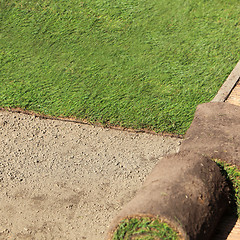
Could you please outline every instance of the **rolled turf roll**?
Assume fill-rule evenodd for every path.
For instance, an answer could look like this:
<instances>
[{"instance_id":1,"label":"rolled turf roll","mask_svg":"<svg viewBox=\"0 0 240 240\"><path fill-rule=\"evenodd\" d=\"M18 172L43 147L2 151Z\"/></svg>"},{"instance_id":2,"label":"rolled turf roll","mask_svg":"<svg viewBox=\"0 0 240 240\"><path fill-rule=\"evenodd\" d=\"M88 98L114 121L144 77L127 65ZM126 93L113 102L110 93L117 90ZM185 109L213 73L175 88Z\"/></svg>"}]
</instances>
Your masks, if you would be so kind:
<instances>
[{"instance_id":1,"label":"rolled turf roll","mask_svg":"<svg viewBox=\"0 0 240 240\"><path fill-rule=\"evenodd\" d=\"M228 198L229 189L226 183L225 179L216 163L210 159L198 154L187 151L184 151L161 159L146 180L144 184L137 194L122 210L113 222L108 234L108 240L139 239L162 239L183 239L206 240L210 238L217 223L228 206L229 199Z\"/></svg>"},{"instance_id":2,"label":"rolled turf roll","mask_svg":"<svg viewBox=\"0 0 240 240\"><path fill-rule=\"evenodd\" d=\"M240 129L240 107L224 102L215 103L211 102L209 103L202 104L197 107L193 121L185 136L185 138L181 146L180 151L184 151L186 150L203 154L207 157L214 159L217 163L226 177L231 190L231 205L234 206L234 211L240 218Z\"/></svg>"},{"instance_id":3,"label":"rolled turf roll","mask_svg":"<svg viewBox=\"0 0 240 240\"><path fill-rule=\"evenodd\" d=\"M240 107L228 103L222 102L217 103L209 102L211 103L200 104L197 108L194 117L193 121L185 136L184 140L181 145L180 151L188 150L197 153L203 154L210 158L217 159L221 159L227 162L236 166L240 166Z\"/></svg>"}]
</instances>

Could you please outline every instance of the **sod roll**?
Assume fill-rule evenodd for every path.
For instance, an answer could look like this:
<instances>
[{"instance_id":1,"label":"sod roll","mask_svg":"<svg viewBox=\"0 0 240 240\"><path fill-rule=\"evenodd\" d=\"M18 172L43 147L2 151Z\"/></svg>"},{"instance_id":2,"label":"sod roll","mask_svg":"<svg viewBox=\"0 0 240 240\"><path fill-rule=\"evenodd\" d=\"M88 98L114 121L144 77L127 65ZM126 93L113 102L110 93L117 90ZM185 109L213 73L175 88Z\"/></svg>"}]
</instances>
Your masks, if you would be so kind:
<instances>
[{"instance_id":1,"label":"sod roll","mask_svg":"<svg viewBox=\"0 0 240 240\"><path fill-rule=\"evenodd\" d=\"M203 154L208 157L214 159L220 159L229 163L236 166L240 166L240 107L228 103L222 102L217 103L209 102L211 103L200 104L197 108L194 117L193 121L185 136L185 138L181 146L180 151L188 150L196 153Z\"/></svg>"},{"instance_id":2,"label":"sod roll","mask_svg":"<svg viewBox=\"0 0 240 240\"><path fill-rule=\"evenodd\" d=\"M229 103L223 102L215 103L212 102L208 103L202 104L197 107L193 121L185 136L185 138L181 146L180 152L187 150L192 152L204 154L205 156L214 160L219 166L226 177L231 191L230 196L232 209L234 213L240 216L240 129L240 107Z\"/></svg>"},{"instance_id":3,"label":"sod roll","mask_svg":"<svg viewBox=\"0 0 240 240\"><path fill-rule=\"evenodd\" d=\"M161 159L146 180L144 184L137 194L122 210L113 222L110 228L107 239L111 240L136 239L162 239L183 239L206 240L210 238L218 221L228 206L228 193L229 189L226 183L225 179L216 163L210 159L200 154L193 153L188 151L181 152Z\"/></svg>"}]
</instances>

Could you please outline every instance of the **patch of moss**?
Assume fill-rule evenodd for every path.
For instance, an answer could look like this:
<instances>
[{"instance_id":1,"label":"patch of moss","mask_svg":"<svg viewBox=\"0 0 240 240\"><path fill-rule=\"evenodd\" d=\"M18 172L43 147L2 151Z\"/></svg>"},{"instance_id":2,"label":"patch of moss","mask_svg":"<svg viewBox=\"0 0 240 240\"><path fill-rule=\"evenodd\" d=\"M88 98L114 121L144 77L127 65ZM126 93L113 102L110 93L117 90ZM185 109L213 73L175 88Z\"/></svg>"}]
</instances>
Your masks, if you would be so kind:
<instances>
[{"instance_id":1,"label":"patch of moss","mask_svg":"<svg viewBox=\"0 0 240 240\"><path fill-rule=\"evenodd\" d=\"M221 160L216 159L213 161L215 161L220 168L220 169L222 173L226 178L228 184L230 188L230 196L231 206L234 212L238 217L239 219L240 215L240 169L236 166L232 165Z\"/></svg>"},{"instance_id":2,"label":"patch of moss","mask_svg":"<svg viewBox=\"0 0 240 240\"><path fill-rule=\"evenodd\" d=\"M178 240L180 239L177 232L172 229L168 224L160 221L161 220L156 219L152 219L148 217L143 217L145 218L133 218L122 220L115 232L112 239L115 240Z\"/></svg>"}]
</instances>

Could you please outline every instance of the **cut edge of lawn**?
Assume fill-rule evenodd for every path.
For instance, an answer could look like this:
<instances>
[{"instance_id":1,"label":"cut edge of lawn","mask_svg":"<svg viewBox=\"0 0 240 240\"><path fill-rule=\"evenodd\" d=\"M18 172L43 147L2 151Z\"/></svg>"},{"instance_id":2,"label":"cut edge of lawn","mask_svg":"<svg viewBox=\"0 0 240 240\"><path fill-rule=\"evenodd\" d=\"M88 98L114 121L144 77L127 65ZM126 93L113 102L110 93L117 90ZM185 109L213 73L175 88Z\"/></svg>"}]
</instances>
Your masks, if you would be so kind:
<instances>
[{"instance_id":1,"label":"cut edge of lawn","mask_svg":"<svg viewBox=\"0 0 240 240\"><path fill-rule=\"evenodd\" d=\"M164 132L157 132L153 130L145 128L136 129L132 128L123 127L119 125L115 125L108 123L104 124L96 121L90 121L87 119L80 119L74 116L69 117L57 116L46 115L42 113L20 108L19 107L13 108L15 107L0 107L0 111L6 111L14 113L19 113L28 115L40 118L41 119L57 120L60 121L77 123L81 124L90 125L98 127L107 128L122 131L124 131L136 133L145 133L153 135L157 135L161 136L168 137L183 139L184 135L183 134L179 134Z\"/></svg>"}]
</instances>

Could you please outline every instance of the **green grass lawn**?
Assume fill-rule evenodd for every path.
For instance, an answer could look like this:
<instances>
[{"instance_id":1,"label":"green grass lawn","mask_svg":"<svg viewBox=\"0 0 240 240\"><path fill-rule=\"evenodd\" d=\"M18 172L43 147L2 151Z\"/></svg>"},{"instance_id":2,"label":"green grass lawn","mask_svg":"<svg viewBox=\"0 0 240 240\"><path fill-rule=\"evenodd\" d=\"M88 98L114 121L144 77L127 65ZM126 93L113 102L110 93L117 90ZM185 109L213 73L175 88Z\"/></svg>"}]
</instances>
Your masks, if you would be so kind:
<instances>
[{"instance_id":1,"label":"green grass lawn","mask_svg":"<svg viewBox=\"0 0 240 240\"><path fill-rule=\"evenodd\" d=\"M240 0L173 0L52 0L0 0L0 107L18 107L53 116L72 116L90 121L135 128L147 128L159 131L184 134L191 122L197 104L212 100L220 87L239 59L240 41Z\"/></svg>"}]
</instances>

